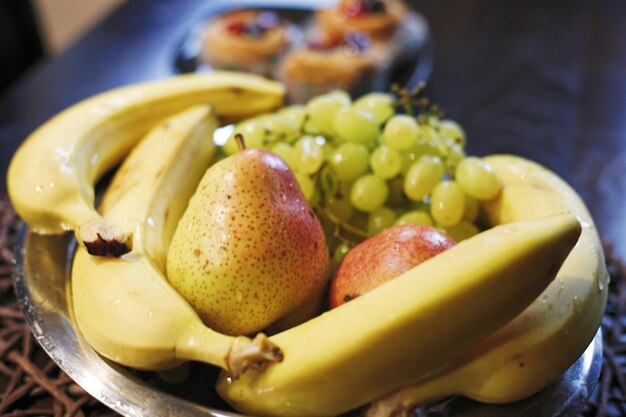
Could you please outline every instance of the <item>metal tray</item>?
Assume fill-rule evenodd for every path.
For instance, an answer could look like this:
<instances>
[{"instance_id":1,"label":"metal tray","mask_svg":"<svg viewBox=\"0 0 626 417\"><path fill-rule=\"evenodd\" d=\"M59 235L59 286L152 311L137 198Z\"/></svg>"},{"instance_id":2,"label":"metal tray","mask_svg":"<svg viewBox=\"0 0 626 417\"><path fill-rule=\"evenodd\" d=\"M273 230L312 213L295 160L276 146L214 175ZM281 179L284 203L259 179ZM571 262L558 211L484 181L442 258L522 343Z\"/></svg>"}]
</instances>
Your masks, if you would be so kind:
<instances>
[{"instance_id":1,"label":"metal tray","mask_svg":"<svg viewBox=\"0 0 626 417\"><path fill-rule=\"evenodd\" d=\"M62 370L93 396L117 412L128 417L141 416L236 417L241 415L229 411L213 390L213 383L217 373L212 367L200 364L191 364L179 372L187 376L182 382L171 383L173 374L165 375L153 372L137 372L103 359L88 345L75 326L69 297L69 272L75 245L72 236L44 236L31 234L24 225L20 230L16 247L14 275L17 299L36 338L43 348ZM419 416L458 417L518 416L546 417L575 415L587 401L598 380L602 362L602 337L600 331L578 361L556 382L531 398L507 405L486 405L458 397L418 410Z\"/></svg>"}]
</instances>

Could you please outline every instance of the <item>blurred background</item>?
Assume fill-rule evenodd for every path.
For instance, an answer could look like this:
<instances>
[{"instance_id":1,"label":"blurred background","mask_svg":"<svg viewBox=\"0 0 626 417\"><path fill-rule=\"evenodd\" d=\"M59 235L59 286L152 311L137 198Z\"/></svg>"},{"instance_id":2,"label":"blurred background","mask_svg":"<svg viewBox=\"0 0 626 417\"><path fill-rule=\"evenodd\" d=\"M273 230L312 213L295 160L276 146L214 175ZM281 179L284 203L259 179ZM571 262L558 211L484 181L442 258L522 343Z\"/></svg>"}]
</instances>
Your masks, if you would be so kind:
<instances>
[{"instance_id":1,"label":"blurred background","mask_svg":"<svg viewBox=\"0 0 626 417\"><path fill-rule=\"evenodd\" d=\"M25 71L33 65L44 56L55 56L61 54L76 41L126 0L92 0L88 1L76 0L1 0L0 8L0 56L4 57L0 66L0 94Z\"/></svg>"}]
</instances>

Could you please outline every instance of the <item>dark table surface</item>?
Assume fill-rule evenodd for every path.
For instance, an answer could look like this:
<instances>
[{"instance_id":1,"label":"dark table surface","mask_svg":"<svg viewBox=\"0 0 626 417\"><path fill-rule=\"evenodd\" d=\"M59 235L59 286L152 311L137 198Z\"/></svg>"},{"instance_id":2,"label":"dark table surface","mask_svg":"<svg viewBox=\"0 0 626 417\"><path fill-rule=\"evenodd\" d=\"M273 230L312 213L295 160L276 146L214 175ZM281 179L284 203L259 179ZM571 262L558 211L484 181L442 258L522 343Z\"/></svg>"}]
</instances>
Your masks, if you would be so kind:
<instances>
[{"instance_id":1,"label":"dark table surface","mask_svg":"<svg viewBox=\"0 0 626 417\"><path fill-rule=\"evenodd\" d=\"M626 260L626 176L626 1L514 0L505 2L494 0L417 0L409 2L429 20L435 47L435 62L428 94L467 129L470 153L481 155L497 152L515 153L538 161L560 174L576 188L589 206L605 238L614 245L617 254ZM0 193L5 190L5 171L11 156L21 141L40 124L65 107L98 92L123 84L164 77L174 73L174 52L187 31L213 2L204 0L131 0L61 56L42 62L20 80L0 101Z\"/></svg>"}]
</instances>

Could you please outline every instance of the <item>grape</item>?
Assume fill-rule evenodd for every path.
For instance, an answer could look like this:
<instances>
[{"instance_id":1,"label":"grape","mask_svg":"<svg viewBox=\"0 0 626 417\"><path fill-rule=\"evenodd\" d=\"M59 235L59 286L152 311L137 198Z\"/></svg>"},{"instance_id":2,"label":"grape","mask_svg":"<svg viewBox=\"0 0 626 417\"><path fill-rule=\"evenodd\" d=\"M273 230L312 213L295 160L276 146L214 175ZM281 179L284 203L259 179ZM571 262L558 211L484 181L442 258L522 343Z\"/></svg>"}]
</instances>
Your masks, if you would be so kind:
<instances>
[{"instance_id":1,"label":"grape","mask_svg":"<svg viewBox=\"0 0 626 417\"><path fill-rule=\"evenodd\" d=\"M450 227L456 225L461 219L463 215L465 203L465 195L461 187L454 180L443 180L433 189L431 197L431 214L434 220L440 225L444 227Z\"/></svg>"},{"instance_id":2,"label":"grape","mask_svg":"<svg viewBox=\"0 0 626 417\"><path fill-rule=\"evenodd\" d=\"M497 178L491 166L481 159L476 157L468 157L461 161L458 165L455 172L455 178L466 194L478 200L488 200L494 198L499 192L501 188L501 184Z\"/></svg>"},{"instance_id":3,"label":"grape","mask_svg":"<svg viewBox=\"0 0 626 417\"><path fill-rule=\"evenodd\" d=\"M370 174L359 177L352 186L350 194L350 200L353 206L359 210L366 212L371 212L383 206L388 196L388 187L385 181L373 174Z\"/></svg>"},{"instance_id":4,"label":"grape","mask_svg":"<svg viewBox=\"0 0 626 417\"><path fill-rule=\"evenodd\" d=\"M462 219L467 221L472 222L476 221L479 213L479 205L477 200L471 197L466 194L465 197L465 207Z\"/></svg>"},{"instance_id":5,"label":"grape","mask_svg":"<svg viewBox=\"0 0 626 417\"><path fill-rule=\"evenodd\" d=\"M333 261L336 265L340 263L341 261L349 251L350 250L350 246L346 243L342 242L338 244L333 253Z\"/></svg>"},{"instance_id":6,"label":"grape","mask_svg":"<svg viewBox=\"0 0 626 417\"><path fill-rule=\"evenodd\" d=\"M383 137L385 144L394 149L399 150L408 150L415 146L417 142L419 128L417 122L414 118L407 115L395 115L388 120L383 131Z\"/></svg>"},{"instance_id":7,"label":"grape","mask_svg":"<svg viewBox=\"0 0 626 417\"><path fill-rule=\"evenodd\" d=\"M319 133L332 136L335 133L333 123L336 115L342 108L350 106L351 100L347 93L340 91L334 91L323 95L312 98L305 106L308 118L305 128L308 132Z\"/></svg>"},{"instance_id":8,"label":"grape","mask_svg":"<svg viewBox=\"0 0 626 417\"><path fill-rule=\"evenodd\" d=\"M315 192L315 185L313 181L309 176L305 174L300 172L295 172L295 176L305 198L309 203L313 199Z\"/></svg>"},{"instance_id":9,"label":"grape","mask_svg":"<svg viewBox=\"0 0 626 417\"><path fill-rule=\"evenodd\" d=\"M306 119L307 114L306 109L304 105L299 105L295 104L282 108L278 113L278 114L292 121L301 129Z\"/></svg>"},{"instance_id":10,"label":"grape","mask_svg":"<svg viewBox=\"0 0 626 417\"><path fill-rule=\"evenodd\" d=\"M441 156L445 155L447 151L445 144L441 139L438 134L436 130L432 127L424 124L418 126L418 133L417 142L422 148L425 154Z\"/></svg>"},{"instance_id":11,"label":"grape","mask_svg":"<svg viewBox=\"0 0 626 417\"><path fill-rule=\"evenodd\" d=\"M350 181L367 172L369 163L369 155L366 147L362 145L353 143L343 143L332 154L329 163L336 177L341 181Z\"/></svg>"},{"instance_id":12,"label":"grape","mask_svg":"<svg viewBox=\"0 0 626 417\"><path fill-rule=\"evenodd\" d=\"M295 159L297 163L299 171L309 174L313 174L319 170L324 161L324 151L323 146L319 144L314 136L303 136L295 145Z\"/></svg>"},{"instance_id":13,"label":"grape","mask_svg":"<svg viewBox=\"0 0 626 417\"><path fill-rule=\"evenodd\" d=\"M449 172L455 172L456 168L461 161L465 158L465 154L464 150L460 144L456 143L448 143L447 148L446 165Z\"/></svg>"},{"instance_id":14,"label":"grape","mask_svg":"<svg viewBox=\"0 0 626 417\"><path fill-rule=\"evenodd\" d=\"M295 171L297 166L296 161L296 152L292 146L286 143L280 142L273 145L270 150L278 155L286 162L290 169Z\"/></svg>"},{"instance_id":15,"label":"grape","mask_svg":"<svg viewBox=\"0 0 626 417\"><path fill-rule=\"evenodd\" d=\"M265 117L263 126L265 130L266 141L271 142L292 142L299 137L301 130L299 125L292 119L278 114L276 114Z\"/></svg>"},{"instance_id":16,"label":"grape","mask_svg":"<svg viewBox=\"0 0 626 417\"><path fill-rule=\"evenodd\" d=\"M338 197L334 195L330 195L325 198L325 206L326 210L330 212L337 220L342 221L348 221L351 217L354 211L353 207L347 195L344 197Z\"/></svg>"},{"instance_id":17,"label":"grape","mask_svg":"<svg viewBox=\"0 0 626 417\"><path fill-rule=\"evenodd\" d=\"M370 157L370 164L374 173L384 179L389 179L395 177L400 171L402 164L402 159L399 152L385 145L381 145L374 151Z\"/></svg>"},{"instance_id":18,"label":"grape","mask_svg":"<svg viewBox=\"0 0 626 417\"><path fill-rule=\"evenodd\" d=\"M388 227L392 226L395 222L396 218L394 211L387 207L382 207L370 213L368 220L367 229L368 233L372 235L380 232Z\"/></svg>"},{"instance_id":19,"label":"grape","mask_svg":"<svg viewBox=\"0 0 626 417\"><path fill-rule=\"evenodd\" d=\"M239 151L239 148L235 139L235 135L240 134L243 136L246 148L262 148L264 144L266 131L265 131L263 118L255 118L243 122L237 125L235 129L226 142L223 147L224 151L227 155L231 155Z\"/></svg>"},{"instance_id":20,"label":"grape","mask_svg":"<svg viewBox=\"0 0 626 417\"><path fill-rule=\"evenodd\" d=\"M355 107L368 111L375 117L380 124L382 124L394 114L394 100L392 95L383 93L373 92L363 96L354 102Z\"/></svg>"},{"instance_id":21,"label":"grape","mask_svg":"<svg viewBox=\"0 0 626 417\"><path fill-rule=\"evenodd\" d=\"M402 151L404 152L399 152L399 153L401 157L401 166L400 173L405 176L411 166L416 160L418 156L415 152L409 151Z\"/></svg>"},{"instance_id":22,"label":"grape","mask_svg":"<svg viewBox=\"0 0 626 417\"><path fill-rule=\"evenodd\" d=\"M405 175L404 184L404 189L405 193L410 199L415 201L420 200L427 196L432 190L441 180L444 174L443 164L440 158L435 156L423 156L411 166Z\"/></svg>"},{"instance_id":23,"label":"grape","mask_svg":"<svg viewBox=\"0 0 626 417\"><path fill-rule=\"evenodd\" d=\"M352 106L350 107L345 107L339 110L336 115L333 124L334 130L340 139L347 142L359 143L370 147L374 146L380 134L379 125L377 119L368 111Z\"/></svg>"},{"instance_id":24,"label":"grape","mask_svg":"<svg viewBox=\"0 0 626 417\"><path fill-rule=\"evenodd\" d=\"M442 227L441 229L448 235L458 242L469 238L479 233L478 227L472 223L466 220L462 220L454 226L448 227Z\"/></svg>"},{"instance_id":25,"label":"grape","mask_svg":"<svg viewBox=\"0 0 626 417\"><path fill-rule=\"evenodd\" d=\"M466 137L465 133L459 124L451 120L445 119L438 122L438 131L440 136L445 139L449 139L453 141L463 147L465 146L466 142Z\"/></svg>"},{"instance_id":26,"label":"grape","mask_svg":"<svg viewBox=\"0 0 626 417\"><path fill-rule=\"evenodd\" d=\"M414 211L409 211L399 217L395 224L398 225L413 224L418 225L429 226L433 226L433 222L431 216L427 212L419 210L412 210Z\"/></svg>"}]
</instances>

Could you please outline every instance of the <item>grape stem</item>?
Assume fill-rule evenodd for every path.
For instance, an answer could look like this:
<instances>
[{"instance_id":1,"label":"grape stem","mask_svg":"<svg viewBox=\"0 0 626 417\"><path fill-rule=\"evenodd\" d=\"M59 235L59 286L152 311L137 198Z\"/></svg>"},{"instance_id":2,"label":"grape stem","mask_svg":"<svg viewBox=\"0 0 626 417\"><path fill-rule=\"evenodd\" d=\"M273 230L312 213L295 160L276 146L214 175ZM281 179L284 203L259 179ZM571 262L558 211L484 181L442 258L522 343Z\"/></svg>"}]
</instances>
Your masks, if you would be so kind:
<instances>
[{"instance_id":1,"label":"grape stem","mask_svg":"<svg viewBox=\"0 0 626 417\"><path fill-rule=\"evenodd\" d=\"M338 234L337 230L345 229L347 231L359 236L363 238L367 238L370 236L366 232L362 230L344 222L340 220L330 211L325 208L326 207L321 206L322 209L325 216L336 226L336 230L335 237L342 238L341 234ZM349 241L353 244L354 242Z\"/></svg>"}]
</instances>

